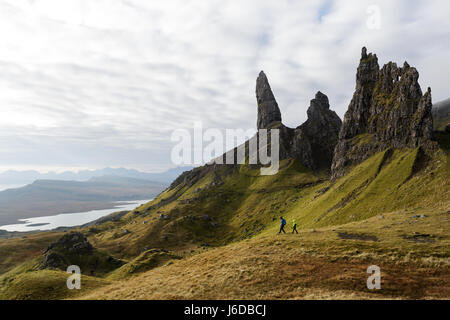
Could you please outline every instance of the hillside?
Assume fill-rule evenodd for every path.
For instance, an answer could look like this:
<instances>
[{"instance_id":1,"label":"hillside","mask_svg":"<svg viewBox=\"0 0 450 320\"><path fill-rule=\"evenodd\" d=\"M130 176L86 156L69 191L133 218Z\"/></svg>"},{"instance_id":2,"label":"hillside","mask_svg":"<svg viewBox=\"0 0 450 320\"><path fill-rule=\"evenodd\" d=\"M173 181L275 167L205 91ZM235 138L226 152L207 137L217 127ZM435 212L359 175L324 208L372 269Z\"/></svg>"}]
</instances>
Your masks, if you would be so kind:
<instances>
[{"instance_id":1,"label":"hillside","mask_svg":"<svg viewBox=\"0 0 450 320\"><path fill-rule=\"evenodd\" d=\"M258 207L260 201L248 199L247 205L237 208L241 215L235 219L228 217L229 223L214 230L204 226L202 211L198 211L197 219L184 225L181 218L160 219L160 212L167 214L168 207L163 206L149 210L147 217L133 213L144 211L160 202L163 196L131 213L123 221L97 226L97 230L81 229L95 247L130 262L105 277L97 278L96 289L92 288L90 275L86 275L87 287L77 294L84 298L107 299L208 299L225 298L248 299L273 298L277 299L308 298L440 298L449 296L449 241L448 228L450 205L447 200L449 187L450 153L448 139L439 166L428 169L430 180L420 183L423 173L410 178L415 150L393 156L391 162L383 166L378 174L368 169L383 157L382 153L374 156L353 170L322 195L329 183L325 181L299 189L288 173L289 167L273 189L265 178L256 176L250 186L255 193L264 189L264 197L269 199ZM365 288L366 268L372 264L380 265L385 273L382 292L370 292ZM296 218L300 225L300 235L276 235L278 224L276 219L280 212L289 219ZM47 298L45 291L41 292L41 286L52 280L44 270L31 273L42 281L28 285L26 293L32 291L37 298ZM398 170L402 157L410 165L395 178L400 185L394 195L385 185L384 177ZM370 179L370 183L355 194L357 175L363 181ZM18 295L17 288L8 286L3 291L5 298ZM226 217L209 210L213 221L227 221ZM169 252L159 258L154 257L153 248L160 248ZM257 220L250 214L267 206L271 209L261 213ZM256 220L266 227L257 233L248 227L257 225ZM384 190L380 196L384 202L369 196L375 190ZM26 284L29 276L12 276L18 283ZM28 239L22 239L13 246L19 250L28 243ZM197 185L185 190L192 193L186 200L195 198ZM335 206L340 200L354 196L347 205ZM57 298L71 297L74 293L66 291ZM247 181L249 176L238 172L235 176ZM196 209L202 210L201 201L193 200ZM317 221L318 217L330 212L330 218ZM223 192L233 185L221 185ZM403 199L398 204L388 199ZM340 215L344 218L338 222L333 219ZM60 286L65 284L62 271ZM357 208L372 208L367 212ZM11 272L3 278L11 279ZM142 257L142 251L151 255ZM131 233L121 234L126 229ZM177 221L177 229L172 228Z\"/></svg>"},{"instance_id":2,"label":"hillside","mask_svg":"<svg viewBox=\"0 0 450 320\"><path fill-rule=\"evenodd\" d=\"M356 76L357 83L354 95L342 125L336 119L326 96L319 91L311 101L307 121L294 129L283 125L280 111L265 74L260 73L256 85L258 112L257 128L280 128L280 169L276 175L261 175L260 165L229 165L209 164L184 173L152 201L114 219L74 230L86 236L81 245L91 248L85 255L83 273L86 286L77 292L62 289L65 285L63 268L53 267L35 268L35 262L47 258L48 252L42 253L50 243L64 242L61 232L47 232L33 235L28 238L0 240L0 297L8 299L62 299L66 298L99 299L355 299L365 298L432 299L450 297L450 133L434 132L431 111L431 89L423 94L418 83L418 71L406 63L401 69L391 62L380 69L376 55L368 54L364 47ZM382 269L382 290L369 291L366 286L367 268L375 264ZM293 218L298 222L300 234L277 234L280 215L287 219L289 232ZM71 255L69 247L56 252L64 257L66 265L79 262L80 257ZM101 269L97 261L120 261ZM49 295L50 286L57 288ZM5 252L14 252L8 259Z\"/></svg>"}]
</instances>

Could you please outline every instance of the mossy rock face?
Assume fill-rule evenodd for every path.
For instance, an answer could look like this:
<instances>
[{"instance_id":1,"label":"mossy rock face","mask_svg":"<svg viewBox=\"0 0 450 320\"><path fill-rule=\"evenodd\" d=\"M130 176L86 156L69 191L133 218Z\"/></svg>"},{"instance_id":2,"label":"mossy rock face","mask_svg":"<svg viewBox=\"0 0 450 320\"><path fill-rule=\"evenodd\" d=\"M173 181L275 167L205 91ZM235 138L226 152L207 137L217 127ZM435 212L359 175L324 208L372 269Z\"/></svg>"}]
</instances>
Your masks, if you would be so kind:
<instances>
[{"instance_id":1,"label":"mossy rock face","mask_svg":"<svg viewBox=\"0 0 450 320\"><path fill-rule=\"evenodd\" d=\"M343 176L354 166L363 162L373 155L389 148L399 149L404 148L415 148L423 146L432 153L438 148L432 143L433 133L432 100L430 87L424 95L418 82L419 72L405 62L402 67L398 67L396 63L389 62L380 69L378 63L376 55L368 54L364 47L361 60L358 68L356 88L351 102L344 118L339 137L339 141L335 149L332 166L332 180ZM372 137L369 141L365 141L368 134Z\"/></svg>"},{"instance_id":2,"label":"mossy rock face","mask_svg":"<svg viewBox=\"0 0 450 320\"><path fill-rule=\"evenodd\" d=\"M94 248L83 234L79 232L70 232L62 237L57 241L49 245L40 260L40 269L57 269L65 271L69 265L76 265L80 267L82 273L91 275L104 274L120 267L124 263Z\"/></svg>"},{"instance_id":3,"label":"mossy rock face","mask_svg":"<svg viewBox=\"0 0 450 320\"><path fill-rule=\"evenodd\" d=\"M59 239L55 242L49 245L44 254L51 251L65 251L70 252L74 254L92 254L93 248L87 239L82 233L78 232L70 232Z\"/></svg>"}]
</instances>

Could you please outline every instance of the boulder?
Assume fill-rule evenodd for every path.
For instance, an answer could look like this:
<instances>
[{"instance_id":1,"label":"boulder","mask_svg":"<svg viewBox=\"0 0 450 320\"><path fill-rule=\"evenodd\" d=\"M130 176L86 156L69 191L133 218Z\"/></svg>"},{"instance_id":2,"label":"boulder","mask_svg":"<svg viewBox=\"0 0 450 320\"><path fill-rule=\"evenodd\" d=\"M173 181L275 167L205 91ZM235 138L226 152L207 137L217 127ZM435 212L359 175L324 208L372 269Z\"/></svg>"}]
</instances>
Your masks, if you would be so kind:
<instances>
[{"instance_id":1,"label":"boulder","mask_svg":"<svg viewBox=\"0 0 450 320\"><path fill-rule=\"evenodd\" d=\"M47 247L39 264L39 268L43 269L49 268L54 269L66 270L69 265L78 265L83 273L90 272L90 274L105 274L121 266L123 262L105 254L100 252L93 247L82 233L78 232L70 232L61 237L61 238Z\"/></svg>"},{"instance_id":2,"label":"boulder","mask_svg":"<svg viewBox=\"0 0 450 320\"><path fill-rule=\"evenodd\" d=\"M77 254L91 254L93 249L92 245L91 245L87 239L82 233L78 232L71 232L64 235L57 241L53 243L48 246L44 253L45 254L51 250L56 249L68 251Z\"/></svg>"}]
</instances>

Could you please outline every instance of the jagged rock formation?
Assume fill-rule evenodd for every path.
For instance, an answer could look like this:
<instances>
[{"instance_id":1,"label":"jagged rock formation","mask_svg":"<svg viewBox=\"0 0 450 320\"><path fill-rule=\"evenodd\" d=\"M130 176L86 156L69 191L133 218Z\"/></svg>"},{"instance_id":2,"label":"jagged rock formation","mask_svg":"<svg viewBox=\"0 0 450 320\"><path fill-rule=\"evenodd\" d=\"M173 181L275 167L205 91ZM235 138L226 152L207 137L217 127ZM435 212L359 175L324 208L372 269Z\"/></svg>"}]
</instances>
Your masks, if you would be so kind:
<instances>
[{"instance_id":1,"label":"jagged rock formation","mask_svg":"<svg viewBox=\"0 0 450 320\"><path fill-rule=\"evenodd\" d=\"M308 118L306 122L296 129L298 131L302 131L302 135L296 136L296 142L302 144L306 143L300 141L306 136L305 140L309 142L311 153L312 164L311 168L325 168L329 169L332 161L334 149L338 141L340 128L342 124L341 120L335 112L330 110L329 100L327 96L319 91L311 102L310 106L307 111ZM300 155L301 150L295 150L294 155Z\"/></svg>"},{"instance_id":2,"label":"jagged rock formation","mask_svg":"<svg viewBox=\"0 0 450 320\"><path fill-rule=\"evenodd\" d=\"M281 122L281 113L272 91L265 73L261 71L257 79L256 84L256 95L258 108L257 127L259 129L268 128L280 122Z\"/></svg>"},{"instance_id":3,"label":"jagged rock formation","mask_svg":"<svg viewBox=\"0 0 450 320\"><path fill-rule=\"evenodd\" d=\"M377 56L371 53L367 55L367 51L364 47L356 76L356 89L345 116L339 135L339 142L335 149L332 167L332 179L345 175L348 168L365 160L375 153L391 147L396 148L408 147L413 148L424 145L428 145L432 138L433 130L433 121L431 112L432 104L430 87L423 96L422 91L418 82L419 72L405 61L403 67L397 67L396 63L390 62L379 69Z\"/></svg>"},{"instance_id":4,"label":"jagged rock formation","mask_svg":"<svg viewBox=\"0 0 450 320\"><path fill-rule=\"evenodd\" d=\"M61 253L56 253L63 251L71 254L80 255L91 255L93 251L93 247L92 246L84 235L78 232L72 232L67 234L62 237L57 241L49 245L44 252L44 268L63 268L68 266L67 262Z\"/></svg>"},{"instance_id":5,"label":"jagged rock formation","mask_svg":"<svg viewBox=\"0 0 450 320\"><path fill-rule=\"evenodd\" d=\"M265 73L261 71L256 81L256 95L258 111L257 124L257 129L279 129L280 131L280 137L279 160L296 159L306 167L314 171L321 170L330 170L334 149L338 141L339 132L342 122L335 112L331 110L327 96L320 91L316 93L315 98L311 100L310 105L307 111L308 118L306 122L296 128L290 128L282 124L282 119L280 110ZM211 171L215 172L216 167L221 164L214 163L185 172L176 179L168 189L173 189L181 184L191 186L202 177ZM237 148L234 148L216 159L221 159L221 163L226 163L226 154L233 153L236 160ZM250 157L258 158L258 155L249 155L249 140L245 144L246 154ZM268 147L270 144L270 130L268 131ZM258 133L251 139L259 139ZM219 178L214 184L220 184ZM175 199L167 199L167 203Z\"/></svg>"},{"instance_id":6,"label":"jagged rock formation","mask_svg":"<svg viewBox=\"0 0 450 320\"><path fill-rule=\"evenodd\" d=\"M311 100L310 105L307 111L308 118L306 122L294 129L288 127L283 124L280 110L265 73L261 71L256 81L256 95L258 111L257 124L258 129L279 129L280 144L279 155L279 160L290 159L295 159L299 161L306 167L314 171L321 170L330 170L334 149L338 141L339 130L341 126L342 122L335 112L330 109L329 101L327 96L321 92L317 92L315 98ZM181 176L171 185L171 189L183 181L186 184L191 184L207 170L198 168L186 173ZM237 148L236 148L219 157L224 164L225 162L227 153L233 153L236 160ZM257 159L258 155L253 154L249 155L249 140L245 144L246 153L251 158ZM268 132L268 154L270 152L270 130ZM259 139L258 133L251 139Z\"/></svg>"},{"instance_id":7,"label":"jagged rock formation","mask_svg":"<svg viewBox=\"0 0 450 320\"><path fill-rule=\"evenodd\" d=\"M284 126L281 121L281 114L278 105L272 92L266 76L262 70L256 82L256 93L258 108L258 119L257 124L259 129L273 128L280 129L280 160L291 158L297 159L304 165L312 170L329 169L331 164L334 149L338 141L338 134L342 122L335 112L330 110L329 100L327 96L319 91L311 102L307 112L308 117L307 121L295 129Z\"/></svg>"}]
</instances>

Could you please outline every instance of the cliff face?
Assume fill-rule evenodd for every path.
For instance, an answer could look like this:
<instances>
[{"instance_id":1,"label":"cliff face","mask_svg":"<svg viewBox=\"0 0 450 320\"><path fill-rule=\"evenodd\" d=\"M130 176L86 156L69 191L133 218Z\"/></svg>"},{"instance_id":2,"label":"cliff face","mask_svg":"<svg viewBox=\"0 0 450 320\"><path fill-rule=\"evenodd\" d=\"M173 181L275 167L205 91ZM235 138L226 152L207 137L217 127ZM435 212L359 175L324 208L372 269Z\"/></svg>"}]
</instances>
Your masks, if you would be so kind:
<instances>
[{"instance_id":1,"label":"cliff face","mask_svg":"<svg viewBox=\"0 0 450 320\"><path fill-rule=\"evenodd\" d=\"M332 179L343 176L349 167L360 163L375 153L391 147L396 148L408 147L413 148L424 145L428 145L433 136L433 121L431 111L432 105L430 88L423 94L418 82L419 72L405 61L403 67L398 67L396 63L390 62L379 69L377 56L371 53L369 55L364 47L356 76L356 89L345 116L339 135L339 141L334 152L332 167Z\"/></svg>"},{"instance_id":2,"label":"cliff face","mask_svg":"<svg viewBox=\"0 0 450 320\"><path fill-rule=\"evenodd\" d=\"M327 96L319 91L311 101L310 106L307 111L308 120L297 129L303 131L310 145L313 167L321 169L325 168L329 169L332 162L334 148L338 142L339 132L342 122L336 113L330 109L329 101Z\"/></svg>"},{"instance_id":3,"label":"cliff face","mask_svg":"<svg viewBox=\"0 0 450 320\"><path fill-rule=\"evenodd\" d=\"M342 122L335 112L331 110L327 96L319 91L311 101L307 113L308 117L307 121L295 129L287 127L281 123L281 114L273 93L266 76L262 70L256 82L256 93L258 108L258 119L257 121L258 129L264 129L275 128L280 129L280 160L291 158L297 159L305 166L313 170L329 169L331 165L334 149L338 141L339 130Z\"/></svg>"}]
</instances>

